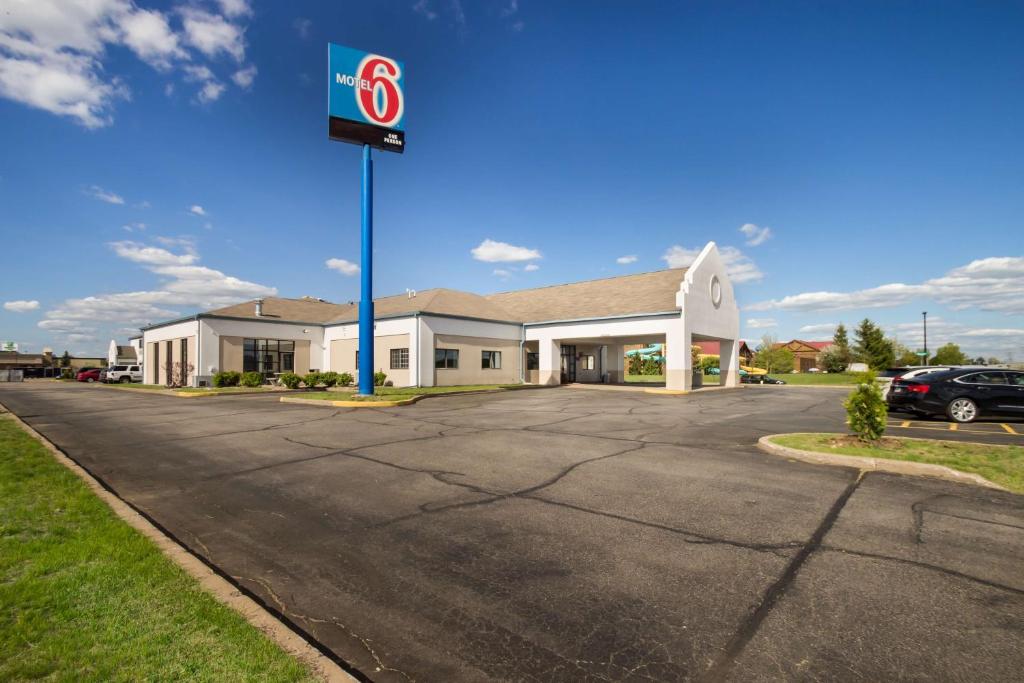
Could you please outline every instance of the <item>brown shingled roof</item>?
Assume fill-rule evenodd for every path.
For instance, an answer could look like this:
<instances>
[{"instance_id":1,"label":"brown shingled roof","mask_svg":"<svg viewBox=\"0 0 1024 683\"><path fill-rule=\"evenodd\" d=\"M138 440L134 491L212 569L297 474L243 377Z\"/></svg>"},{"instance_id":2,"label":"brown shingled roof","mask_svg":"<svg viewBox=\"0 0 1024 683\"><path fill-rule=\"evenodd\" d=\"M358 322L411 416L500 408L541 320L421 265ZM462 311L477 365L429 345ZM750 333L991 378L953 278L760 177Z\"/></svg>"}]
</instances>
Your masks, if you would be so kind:
<instances>
[{"instance_id":1,"label":"brown shingled roof","mask_svg":"<svg viewBox=\"0 0 1024 683\"><path fill-rule=\"evenodd\" d=\"M611 317L678 310L676 296L687 269L679 268L588 281L494 294L486 298L508 309L517 319L527 323L548 321Z\"/></svg>"},{"instance_id":2,"label":"brown shingled roof","mask_svg":"<svg viewBox=\"0 0 1024 683\"><path fill-rule=\"evenodd\" d=\"M501 293L484 296L462 291L440 288L420 291L414 296L403 294L375 299L375 317L380 318L423 313L512 322L527 322L610 317L677 310L675 299L686 269L669 269L660 271ZM263 304L263 317L256 318L254 300L210 311L209 315L231 317L326 324L344 323L359 320L357 303L336 304L309 298L296 299L266 297Z\"/></svg>"}]
</instances>

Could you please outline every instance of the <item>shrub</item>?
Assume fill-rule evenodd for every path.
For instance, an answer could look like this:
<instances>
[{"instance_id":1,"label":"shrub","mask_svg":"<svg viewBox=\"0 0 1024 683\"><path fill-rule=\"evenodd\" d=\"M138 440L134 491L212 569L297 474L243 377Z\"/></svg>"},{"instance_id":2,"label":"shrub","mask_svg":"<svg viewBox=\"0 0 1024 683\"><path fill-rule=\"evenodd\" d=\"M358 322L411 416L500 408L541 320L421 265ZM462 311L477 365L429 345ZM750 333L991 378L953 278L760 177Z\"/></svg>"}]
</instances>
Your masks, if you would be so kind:
<instances>
[{"instance_id":1,"label":"shrub","mask_svg":"<svg viewBox=\"0 0 1024 683\"><path fill-rule=\"evenodd\" d=\"M858 379L858 385L850 394L843 404L846 409L851 430L864 442L876 442L881 438L886 428L887 414L887 407L880 388L875 380L875 372L862 373Z\"/></svg>"},{"instance_id":2,"label":"shrub","mask_svg":"<svg viewBox=\"0 0 1024 683\"><path fill-rule=\"evenodd\" d=\"M254 371L250 371L241 375L240 380L241 385L252 388L261 386L263 383L263 376L261 373Z\"/></svg>"},{"instance_id":3,"label":"shrub","mask_svg":"<svg viewBox=\"0 0 1024 683\"><path fill-rule=\"evenodd\" d=\"M348 387L346 386L351 386L354 380L353 376L347 372L342 372L338 377L338 385Z\"/></svg>"},{"instance_id":4,"label":"shrub","mask_svg":"<svg viewBox=\"0 0 1024 683\"><path fill-rule=\"evenodd\" d=\"M65 367L61 369L60 379L75 379L75 373L73 369L69 367Z\"/></svg>"},{"instance_id":5,"label":"shrub","mask_svg":"<svg viewBox=\"0 0 1024 683\"><path fill-rule=\"evenodd\" d=\"M242 374L236 371L223 371L214 374L212 381L215 387L224 387L237 386L241 380Z\"/></svg>"},{"instance_id":6,"label":"shrub","mask_svg":"<svg viewBox=\"0 0 1024 683\"><path fill-rule=\"evenodd\" d=\"M305 385L308 389L312 389L316 387L319 382L320 384L321 378L320 373L314 372L310 372L303 376L302 380Z\"/></svg>"},{"instance_id":7,"label":"shrub","mask_svg":"<svg viewBox=\"0 0 1024 683\"><path fill-rule=\"evenodd\" d=\"M383 371L379 371L374 374L374 386L383 386L388 376Z\"/></svg>"},{"instance_id":8,"label":"shrub","mask_svg":"<svg viewBox=\"0 0 1024 683\"><path fill-rule=\"evenodd\" d=\"M279 375L278 379L281 385L282 385L289 389L297 389L302 381L302 378L296 374L291 372L284 372Z\"/></svg>"},{"instance_id":9,"label":"shrub","mask_svg":"<svg viewBox=\"0 0 1024 683\"><path fill-rule=\"evenodd\" d=\"M339 380L339 374L333 371L328 371L326 372L320 373L320 381L328 388L333 387L338 384Z\"/></svg>"}]
</instances>

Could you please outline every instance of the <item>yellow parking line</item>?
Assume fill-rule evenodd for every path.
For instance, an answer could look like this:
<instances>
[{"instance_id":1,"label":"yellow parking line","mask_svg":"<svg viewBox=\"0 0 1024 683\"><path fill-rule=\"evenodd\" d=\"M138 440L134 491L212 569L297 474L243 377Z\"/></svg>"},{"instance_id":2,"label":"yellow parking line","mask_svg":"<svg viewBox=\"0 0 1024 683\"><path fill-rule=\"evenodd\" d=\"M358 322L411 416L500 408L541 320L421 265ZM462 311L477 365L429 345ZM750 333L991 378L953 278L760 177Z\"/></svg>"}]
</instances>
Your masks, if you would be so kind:
<instances>
[{"instance_id":1,"label":"yellow parking line","mask_svg":"<svg viewBox=\"0 0 1024 683\"><path fill-rule=\"evenodd\" d=\"M906 428L910 427L911 423L909 420L907 421L903 421L901 425L900 426L904 428Z\"/></svg>"},{"instance_id":2,"label":"yellow parking line","mask_svg":"<svg viewBox=\"0 0 1024 683\"><path fill-rule=\"evenodd\" d=\"M949 426L949 430L952 431L957 431L958 429L958 424L954 423L950 423Z\"/></svg>"},{"instance_id":3,"label":"yellow parking line","mask_svg":"<svg viewBox=\"0 0 1024 683\"><path fill-rule=\"evenodd\" d=\"M1003 423L999 424L1007 433L1016 435L1017 433L1014 429L1007 424Z\"/></svg>"}]
</instances>

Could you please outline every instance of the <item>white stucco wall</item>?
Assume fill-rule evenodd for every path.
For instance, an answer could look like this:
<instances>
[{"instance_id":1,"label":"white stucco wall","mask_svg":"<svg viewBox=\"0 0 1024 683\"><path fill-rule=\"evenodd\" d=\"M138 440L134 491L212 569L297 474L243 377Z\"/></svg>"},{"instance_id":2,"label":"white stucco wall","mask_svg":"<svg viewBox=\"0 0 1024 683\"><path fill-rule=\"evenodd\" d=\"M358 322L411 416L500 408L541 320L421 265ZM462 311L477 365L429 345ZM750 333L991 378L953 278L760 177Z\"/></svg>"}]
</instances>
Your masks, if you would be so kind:
<instances>
[{"instance_id":1,"label":"white stucco wall","mask_svg":"<svg viewBox=\"0 0 1024 683\"><path fill-rule=\"evenodd\" d=\"M212 318L201 318L198 322L200 329L200 356L196 365L198 374L202 376L209 376L220 370L220 336L293 340L308 340L310 344L309 368L320 370L325 369L324 358L324 328L318 325L308 325L274 322L265 320L249 321Z\"/></svg>"}]
</instances>

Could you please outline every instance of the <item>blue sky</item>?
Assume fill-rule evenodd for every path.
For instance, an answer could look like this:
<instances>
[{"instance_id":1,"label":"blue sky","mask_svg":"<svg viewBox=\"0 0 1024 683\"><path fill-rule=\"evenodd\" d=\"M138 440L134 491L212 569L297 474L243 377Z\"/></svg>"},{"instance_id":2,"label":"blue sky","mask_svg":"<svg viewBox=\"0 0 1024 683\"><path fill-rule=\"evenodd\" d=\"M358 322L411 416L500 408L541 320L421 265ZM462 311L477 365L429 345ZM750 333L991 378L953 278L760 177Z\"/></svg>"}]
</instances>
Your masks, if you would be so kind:
<instances>
[{"instance_id":1,"label":"blue sky","mask_svg":"<svg viewBox=\"0 0 1024 683\"><path fill-rule=\"evenodd\" d=\"M707 240L715 240L733 264L745 337L827 339L834 324L870 316L908 346L918 343L921 310L929 310L929 346L956 340L970 353L1024 359L1024 50L1018 41L1024 6L1018 3L545 3L528 0L337 3L188 0L166 3L32 0L0 13L0 218L5 247L0 282L0 338L34 349L95 353L143 324L262 294L358 300L359 148L326 137L326 44L331 41L391 56L405 63L407 152L376 154L376 293L443 286L484 293L684 265Z\"/></svg>"}]
</instances>

